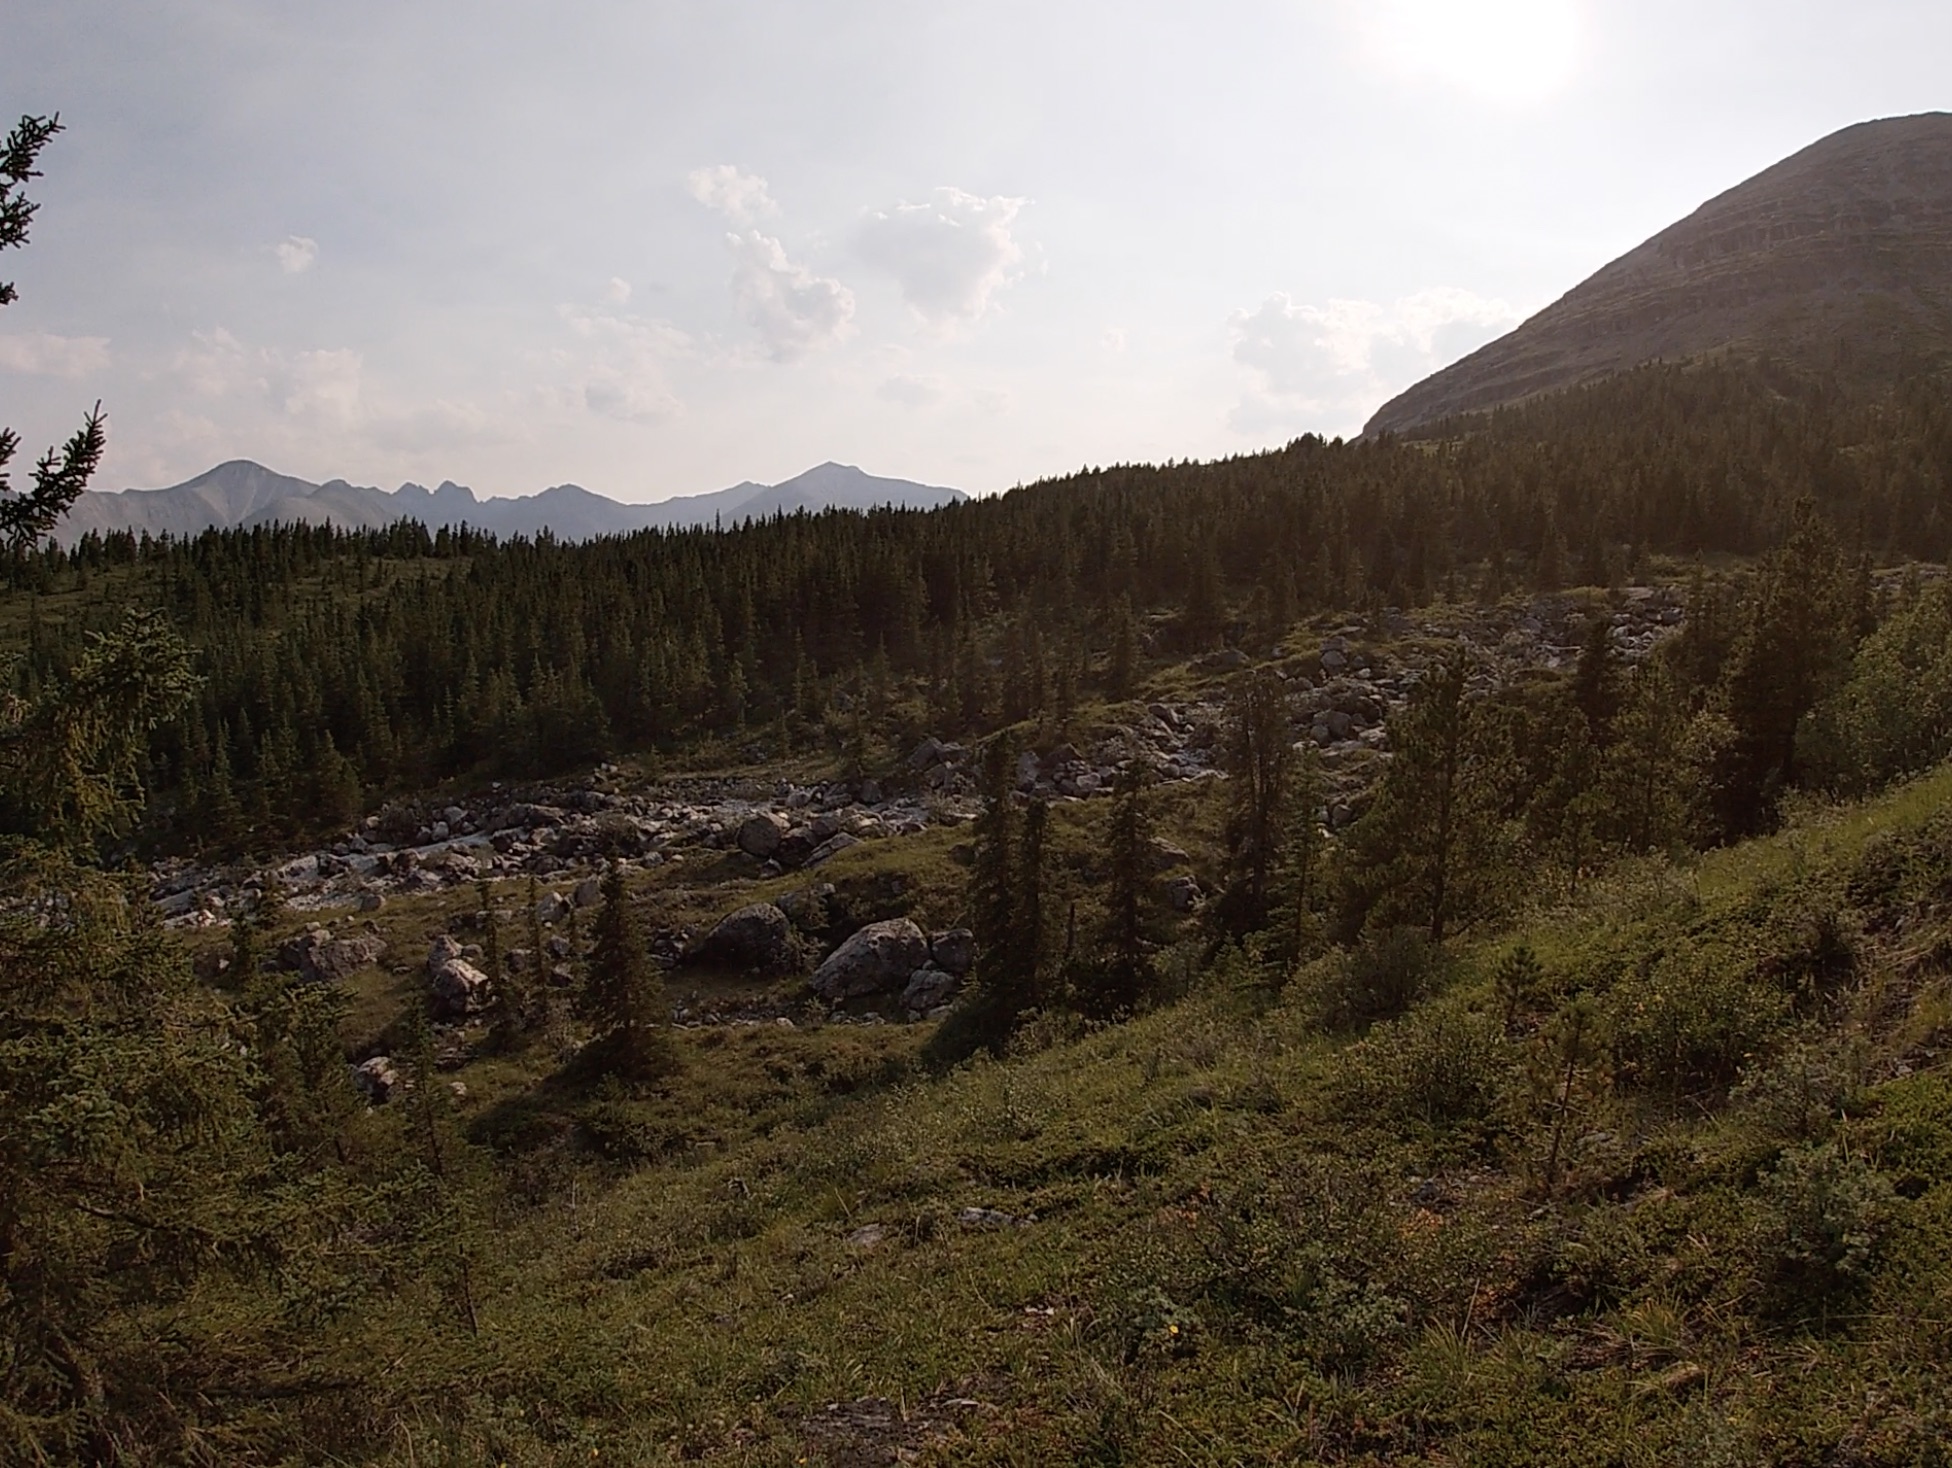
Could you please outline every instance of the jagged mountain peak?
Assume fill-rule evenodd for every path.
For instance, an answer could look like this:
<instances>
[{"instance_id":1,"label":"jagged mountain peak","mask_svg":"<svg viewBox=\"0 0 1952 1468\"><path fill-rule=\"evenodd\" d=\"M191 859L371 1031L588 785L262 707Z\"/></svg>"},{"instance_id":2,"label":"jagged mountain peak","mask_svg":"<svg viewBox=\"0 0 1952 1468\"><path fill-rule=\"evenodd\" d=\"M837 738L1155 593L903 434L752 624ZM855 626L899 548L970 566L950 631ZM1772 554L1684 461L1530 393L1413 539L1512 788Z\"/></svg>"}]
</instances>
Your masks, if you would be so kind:
<instances>
[{"instance_id":1,"label":"jagged mountain peak","mask_svg":"<svg viewBox=\"0 0 1952 1468\"><path fill-rule=\"evenodd\" d=\"M70 543L88 532L126 529L154 534L194 535L206 529L283 522L375 528L412 518L435 528L466 525L500 535L536 535L546 530L560 540L580 540L650 528L728 525L781 512L835 508L865 509L890 504L926 509L967 497L960 491L868 475L854 466L827 462L775 487L746 481L726 490L646 504L620 502L569 482L527 496L479 499L471 488L445 479L433 490L410 480L391 493L337 478L318 484L281 474L247 459L228 461L168 489L85 493L56 533Z\"/></svg>"}]
</instances>

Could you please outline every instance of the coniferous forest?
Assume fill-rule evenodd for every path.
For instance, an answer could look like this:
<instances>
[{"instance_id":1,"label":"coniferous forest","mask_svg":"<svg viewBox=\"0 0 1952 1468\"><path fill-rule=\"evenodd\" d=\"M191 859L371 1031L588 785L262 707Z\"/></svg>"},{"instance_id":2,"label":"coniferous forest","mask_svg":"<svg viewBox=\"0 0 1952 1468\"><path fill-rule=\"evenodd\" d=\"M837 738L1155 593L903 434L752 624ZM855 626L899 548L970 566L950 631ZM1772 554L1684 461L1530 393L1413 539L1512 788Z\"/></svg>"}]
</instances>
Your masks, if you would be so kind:
<instances>
[{"instance_id":1,"label":"coniferous forest","mask_svg":"<svg viewBox=\"0 0 1952 1468\"><path fill-rule=\"evenodd\" d=\"M927 733L976 737L1042 712L1060 689L1118 696L1138 638L1158 654L1265 646L1311 615L1624 583L1660 557L1699 563L1703 596L1738 598L1743 564L1787 540L1799 503L1810 504L1847 562L1942 561L1952 540L1952 406L1930 385L1899 401L1856 402L1834 388L1748 366L1659 368L1497 415L1449 438L1348 444L1305 438L1277 451L1215 463L1097 469L943 511L797 516L721 531L650 532L588 544L508 543L403 524L380 534L288 525L159 540L91 536L73 549L17 549L5 566L9 632L21 652L15 691L30 699L130 606L158 607L194 650L199 690L182 717L157 731L145 766L153 840L236 846L347 822L364 804L448 779L555 775L623 751L680 751L704 739L781 754L818 744L833 711L859 694L917 683L926 693ZM1700 689L1714 683L1719 665L1688 670Z\"/></svg>"}]
</instances>

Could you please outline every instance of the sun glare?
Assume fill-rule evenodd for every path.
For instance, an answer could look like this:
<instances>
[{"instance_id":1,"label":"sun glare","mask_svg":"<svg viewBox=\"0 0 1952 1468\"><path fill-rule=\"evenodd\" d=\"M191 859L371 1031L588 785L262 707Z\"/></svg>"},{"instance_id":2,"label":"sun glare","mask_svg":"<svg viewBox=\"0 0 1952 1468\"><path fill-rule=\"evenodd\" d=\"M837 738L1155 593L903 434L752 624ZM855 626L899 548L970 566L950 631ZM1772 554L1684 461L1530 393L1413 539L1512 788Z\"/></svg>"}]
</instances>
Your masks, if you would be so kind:
<instances>
[{"instance_id":1,"label":"sun glare","mask_svg":"<svg viewBox=\"0 0 1952 1468\"><path fill-rule=\"evenodd\" d=\"M1363 0L1359 12L1371 54L1389 69L1416 79L1440 79L1492 102L1521 103L1542 100L1570 82L1579 62L1584 41L1580 0Z\"/></svg>"}]
</instances>

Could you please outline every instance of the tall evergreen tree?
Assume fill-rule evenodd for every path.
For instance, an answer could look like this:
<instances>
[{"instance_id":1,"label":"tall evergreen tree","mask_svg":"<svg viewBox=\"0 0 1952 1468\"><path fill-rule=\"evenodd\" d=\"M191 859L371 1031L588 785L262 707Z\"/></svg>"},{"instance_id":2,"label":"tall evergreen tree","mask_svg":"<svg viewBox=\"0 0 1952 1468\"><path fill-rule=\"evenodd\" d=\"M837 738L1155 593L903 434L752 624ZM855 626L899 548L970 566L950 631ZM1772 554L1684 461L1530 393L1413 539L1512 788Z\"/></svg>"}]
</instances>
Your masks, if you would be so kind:
<instances>
[{"instance_id":1,"label":"tall evergreen tree","mask_svg":"<svg viewBox=\"0 0 1952 1468\"><path fill-rule=\"evenodd\" d=\"M1495 784L1500 760L1469 697L1469 661L1460 647L1428 671L1413 692L1406 711L1390 724L1393 758L1377 788L1374 803L1351 830L1342 907L1342 935L1352 938L1367 922L1421 926L1432 942L1442 942L1460 923L1479 916L1500 889L1509 871Z\"/></svg>"},{"instance_id":2,"label":"tall evergreen tree","mask_svg":"<svg viewBox=\"0 0 1952 1468\"><path fill-rule=\"evenodd\" d=\"M1288 698L1284 686L1271 670L1262 669L1236 677L1230 700L1226 736L1228 884L1216 911L1226 931L1238 935L1266 928L1275 900L1274 888L1289 831L1291 782L1294 760L1290 739Z\"/></svg>"},{"instance_id":3,"label":"tall evergreen tree","mask_svg":"<svg viewBox=\"0 0 1952 1468\"><path fill-rule=\"evenodd\" d=\"M627 887L622 866L614 861L605 872L594 940L582 996L583 1014L603 1031L604 1056L610 1068L629 1079L643 1081L668 1073L677 1061L676 1051L669 1033L669 1014L661 975L649 959L639 927L629 911Z\"/></svg>"},{"instance_id":4,"label":"tall evergreen tree","mask_svg":"<svg viewBox=\"0 0 1952 1468\"><path fill-rule=\"evenodd\" d=\"M1088 968L1089 986L1080 1006L1087 1014L1106 1018L1136 1012L1153 982L1151 824L1145 802L1145 765L1132 758L1118 776L1106 845L1108 867L1105 916L1097 962Z\"/></svg>"}]
</instances>

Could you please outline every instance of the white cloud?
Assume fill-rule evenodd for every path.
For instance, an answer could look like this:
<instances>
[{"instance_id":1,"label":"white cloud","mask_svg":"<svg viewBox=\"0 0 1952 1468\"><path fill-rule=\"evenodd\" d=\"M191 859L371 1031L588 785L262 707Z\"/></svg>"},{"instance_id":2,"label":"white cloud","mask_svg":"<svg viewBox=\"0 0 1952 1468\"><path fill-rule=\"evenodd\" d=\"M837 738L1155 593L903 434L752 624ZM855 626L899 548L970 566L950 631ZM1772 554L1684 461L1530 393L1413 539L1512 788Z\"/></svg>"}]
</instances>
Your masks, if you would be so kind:
<instances>
[{"instance_id":1,"label":"white cloud","mask_svg":"<svg viewBox=\"0 0 1952 1468\"><path fill-rule=\"evenodd\" d=\"M753 230L726 236L736 262L732 285L740 305L765 342L768 354L777 362L792 362L813 350L839 342L851 333L855 302L852 292L837 279L815 275L810 269L789 259L780 240Z\"/></svg>"},{"instance_id":2,"label":"white cloud","mask_svg":"<svg viewBox=\"0 0 1952 1468\"><path fill-rule=\"evenodd\" d=\"M260 444L264 453L292 453L333 461L350 450L374 447L417 455L508 439L510 423L469 402L444 398L416 405L370 390L361 353L351 349L289 350L248 345L224 327L192 332L190 344L177 353L172 366L180 382L210 404L208 414L172 409L158 419L159 431L178 454L205 447L219 449L243 439Z\"/></svg>"},{"instance_id":3,"label":"white cloud","mask_svg":"<svg viewBox=\"0 0 1952 1468\"><path fill-rule=\"evenodd\" d=\"M316 262L319 250L316 240L291 234L272 248L284 273L295 275L309 271Z\"/></svg>"},{"instance_id":4,"label":"white cloud","mask_svg":"<svg viewBox=\"0 0 1952 1468\"><path fill-rule=\"evenodd\" d=\"M778 214L778 207L770 197L767 181L761 177L745 173L731 163L696 169L687 176L687 188L694 199L739 225L750 225Z\"/></svg>"},{"instance_id":5,"label":"white cloud","mask_svg":"<svg viewBox=\"0 0 1952 1468\"><path fill-rule=\"evenodd\" d=\"M936 189L927 203L905 203L869 214L858 229L856 245L863 258L894 276L908 305L929 324L941 328L979 319L989 308L994 295L1019 275L1024 251L1012 235L1012 226L1027 200L1000 196L982 198L951 186Z\"/></svg>"},{"instance_id":6,"label":"white cloud","mask_svg":"<svg viewBox=\"0 0 1952 1468\"><path fill-rule=\"evenodd\" d=\"M19 334L0 334L0 370L32 375L77 378L107 369L111 360L106 337L66 337L40 331Z\"/></svg>"},{"instance_id":7,"label":"white cloud","mask_svg":"<svg viewBox=\"0 0 1952 1468\"><path fill-rule=\"evenodd\" d=\"M877 395L885 400L913 408L930 406L942 400L946 392L946 385L942 378L932 375L901 374L885 379L877 389Z\"/></svg>"},{"instance_id":8,"label":"white cloud","mask_svg":"<svg viewBox=\"0 0 1952 1468\"><path fill-rule=\"evenodd\" d=\"M565 308L562 313L573 334L586 344L580 353L565 357L570 369L569 397L581 408L602 417L633 423L662 423L676 416L683 408L669 383L669 364L691 352L690 339L668 323L612 313Z\"/></svg>"},{"instance_id":9,"label":"white cloud","mask_svg":"<svg viewBox=\"0 0 1952 1468\"><path fill-rule=\"evenodd\" d=\"M277 362L271 374L272 391L288 416L310 418L348 426L363 419L362 384L363 364L360 354L349 349L301 351Z\"/></svg>"},{"instance_id":10,"label":"white cloud","mask_svg":"<svg viewBox=\"0 0 1952 1468\"><path fill-rule=\"evenodd\" d=\"M621 305L629 301L633 293L631 283L620 277L612 277L606 288L606 300L612 304Z\"/></svg>"},{"instance_id":11,"label":"white cloud","mask_svg":"<svg viewBox=\"0 0 1952 1468\"><path fill-rule=\"evenodd\" d=\"M1294 302L1286 293L1275 293L1252 311L1237 311L1230 319L1234 360L1254 374L1257 389L1233 414L1234 427L1244 432L1263 432L1278 427L1303 427L1328 432L1353 431L1374 408L1397 391L1516 325L1520 316L1509 304L1446 286L1403 297L1388 307L1371 301L1332 299L1323 307Z\"/></svg>"}]
</instances>

